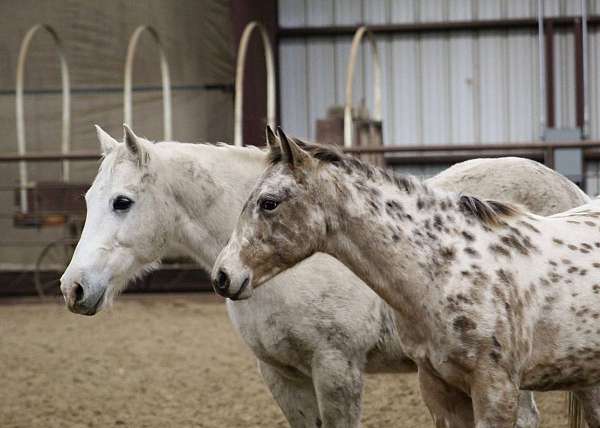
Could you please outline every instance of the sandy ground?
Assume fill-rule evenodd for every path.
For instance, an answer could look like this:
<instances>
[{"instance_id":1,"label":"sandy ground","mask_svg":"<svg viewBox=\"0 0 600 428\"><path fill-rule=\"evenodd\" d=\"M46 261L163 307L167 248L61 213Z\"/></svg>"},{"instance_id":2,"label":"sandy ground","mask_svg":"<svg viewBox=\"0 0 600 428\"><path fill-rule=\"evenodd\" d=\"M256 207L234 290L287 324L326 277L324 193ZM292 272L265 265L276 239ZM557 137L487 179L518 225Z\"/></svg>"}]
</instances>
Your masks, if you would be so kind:
<instances>
[{"instance_id":1,"label":"sandy ground","mask_svg":"<svg viewBox=\"0 0 600 428\"><path fill-rule=\"evenodd\" d=\"M253 356L232 329L223 304L208 296L194 295L125 296L109 311L90 318L70 314L63 306L53 303L39 303L34 300L0 304L0 427L105 427L120 426L143 427L286 427L285 420L259 377ZM431 427L429 416L419 397L415 375L371 375L367 377L363 418L363 427ZM543 428L566 427L564 393L538 395Z\"/></svg>"}]
</instances>

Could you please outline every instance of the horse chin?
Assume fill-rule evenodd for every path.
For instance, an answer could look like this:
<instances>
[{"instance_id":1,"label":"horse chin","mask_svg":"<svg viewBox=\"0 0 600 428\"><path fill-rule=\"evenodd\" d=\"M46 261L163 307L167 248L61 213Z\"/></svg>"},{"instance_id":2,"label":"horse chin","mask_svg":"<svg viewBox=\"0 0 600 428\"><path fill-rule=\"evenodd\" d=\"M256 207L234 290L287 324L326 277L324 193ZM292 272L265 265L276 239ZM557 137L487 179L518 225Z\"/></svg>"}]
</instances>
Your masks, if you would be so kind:
<instances>
[{"instance_id":1,"label":"horse chin","mask_svg":"<svg viewBox=\"0 0 600 428\"><path fill-rule=\"evenodd\" d=\"M243 281L239 288L235 293L227 295L227 298L233 301L237 301L249 299L253 294L253 289L251 285L252 281L250 277L246 277Z\"/></svg>"}]
</instances>

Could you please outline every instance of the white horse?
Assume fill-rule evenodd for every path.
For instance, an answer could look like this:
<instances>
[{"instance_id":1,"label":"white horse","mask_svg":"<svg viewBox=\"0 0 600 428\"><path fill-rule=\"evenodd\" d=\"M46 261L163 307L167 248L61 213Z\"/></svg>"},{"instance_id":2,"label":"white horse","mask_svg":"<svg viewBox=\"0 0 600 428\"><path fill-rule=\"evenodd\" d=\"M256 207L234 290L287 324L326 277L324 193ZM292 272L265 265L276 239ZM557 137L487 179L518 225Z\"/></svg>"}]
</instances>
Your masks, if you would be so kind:
<instances>
[{"instance_id":1,"label":"white horse","mask_svg":"<svg viewBox=\"0 0 600 428\"><path fill-rule=\"evenodd\" d=\"M245 204L233 234L217 260L212 273L213 284L238 299L248 299L267 280L319 252L326 252L344 263L394 308L403 348L417 365L422 395L437 426L513 428L517 422L519 390L572 390L582 403L588 426L600 428L600 257L600 199L550 218L531 214L514 205L439 190L406 176L397 175L353 159L330 147L300 144L280 133L281 147L270 151L271 165L266 169Z\"/></svg>"},{"instance_id":2,"label":"white horse","mask_svg":"<svg viewBox=\"0 0 600 428\"><path fill-rule=\"evenodd\" d=\"M93 314L108 305L129 280L152 268L171 247L179 247L187 254L193 255L204 268L210 269L233 229L244 200L266 166L266 153L256 149L220 145L171 143L167 142L152 144L128 131L125 145L120 143L98 128L98 136L105 157L92 187L86 195L87 216L84 230L72 260L63 276L61 288L70 309L81 314ZM359 426L363 372L414 372L415 366L404 354L400 344L393 311L342 264L327 255L319 254L276 278L256 292L253 300L235 302L227 299L227 309L234 326L257 357L261 374L292 427L337 426ZM480 161L480 170L492 172L496 164L504 168L509 164L530 172L517 181L506 180L515 191L521 187L536 188L547 182L559 183L565 178L543 167L541 175L537 174L539 163L513 158L506 160ZM542 202L559 210L586 202L586 197L573 184L552 195L544 195ZM520 425L524 427L537 426L537 411L530 394L524 394ZM483 196L497 196L492 188L487 188ZM511 200L511 192L503 189L501 197ZM485 178L478 184L485 190ZM448 182L458 174L448 174ZM470 178L461 185L470 186Z\"/></svg>"},{"instance_id":3,"label":"white horse","mask_svg":"<svg viewBox=\"0 0 600 428\"><path fill-rule=\"evenodd\" d=\"M545 216L555 214L587 203L591 200L581 189L565 177L537 162L527 159L513 157L473 159L456 164L426 181L429 185L442 190L460 192L486 199L491 199L519 204L536 214Z\"/></svg>"}]
</instances>

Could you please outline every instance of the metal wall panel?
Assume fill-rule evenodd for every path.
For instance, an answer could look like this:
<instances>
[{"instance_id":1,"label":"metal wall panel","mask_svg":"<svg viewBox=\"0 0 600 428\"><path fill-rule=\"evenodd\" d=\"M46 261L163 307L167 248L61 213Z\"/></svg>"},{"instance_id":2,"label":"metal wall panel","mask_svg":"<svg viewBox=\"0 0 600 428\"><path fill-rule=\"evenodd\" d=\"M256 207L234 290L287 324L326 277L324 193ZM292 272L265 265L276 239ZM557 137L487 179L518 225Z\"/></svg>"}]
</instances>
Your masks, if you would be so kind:
<instances>
[{"instance_id":1,"label":"metal wall panel","mask_svg":"<svg viewBox=\"0 0 600 428\"><path fill-rule=\"evenodd\" d=\"M306 25L306 5L304 0L278 0L278 16L279 26L284 27L297 27Z\"/></svg>"},{"instance_id":2,"label":"metal wall panel","mask_svg":"<svg viewBox=\"0 0 600 428\"><path fill-rule=\"evenodd\" d=\"M539 123L540 119L540 114L538 74L538 48L536 34L528 32L515 32L507 41L508 45L507 66L508 71L507 78L509 83L507 96L508 102L508 133L510 141L529 141L537 139L540 129Z\"/></svg>"},{"instance_id":3,"label":"metal wall panel","mask_svg":"<svg viewBox=\"0 0 600 428\"><path fill-rule=\"evenodd\" d=\"M435 22L442 21L478 19L521 18L532 18L537 16L537 0L279 0L279 15L281 27L291 27L305 25L305 17L308 10L324 9L329 14L334 11L336 18L334 22L338 25L356 25L360 23L380 23L388 20L377 18L383 10L388 15L394 16L393 23ZM580 0L544 0L545 16L558 16L579 15L581 11ZM600 0L588 0L588 13L600 13ZM319 26L317 22L313 21L306 24L310 26Z\"/></svg>"},{"instance_id":4,"label":"metal wall panel","mask_svg":"<svg viewBox=\"0 0 600 428\"><path fill-rule=\"evenodd\" d=\"M336 103L335 94L335 74L334 55L335 51L334 46L331 41L325 40L320 40L308 45L308 51L307 55L308 61L307 65L308 79L308 123L314 133L315 122L319 118L325 118L328 108ZM310 134L311 139L315 134Z\"/></svg>"},{"instance_id":5,"label":"metal wall panel","mask_svg":"<svg viewBox=\"0 0 600 428\"><path fill-rule=\"evenodd\" d=\"M307 78L307 45L301 40L285 40L281 42L279 55L280 65L280 100L282 123L283 127L292 135L305 138L309 137L308 114L307 102L309 96Z\"/></svg>"},{"instance_id":6,"label":"metal wall panel","mask_svg":"<svg viewBox=\"0 0 600 428\"><path fill-rule=\"evenodd\" d=\"M556 31L554 46L555 98L555 113L556 127L574 127L576 123L575 118L575 72L574 37L572 33L565 30Z\"/></svg>"},{"instance_id":7,"label":"metal wall panel","mask_svg":"<svg viewBox=\"0 0 600 428\"><path fill-rule=\"evenodd\" d=\"M596 76L600 76L600 32L596 31L590 31L589 48L589 75L590 75L588 96L589 106L589 136L593 139L600 139L600 82L598 78L592 78Z\"/></svg>"},{"instance_id":8,"label":"metal wall panel","mask_svg":"<svg viewBox=\"0 0 600 428\"><path fill-rule=\"evenodd\" d=\"M451 126L448 143L474 143L480 140L474 136L479 135L478 117L479 108L475 109L478 104L477 99L479 86L475 80L474 49L476 41L468 35L454 37L449 39L449 60L450 66L449 73L451 80L449 98L449 105Z\"/></svg>"},{"instance_id":9,"label":"metal wall panel","mask_svg":"<svg viewBox=\"0 0 600 428\"><path fill-rule=\"evenodd\" d=\"M487 143L534 141L540 137L539 74L537 35L536 31L506 30L495 32L436 33L425 35L394 35L378 36L378 48L382 57L384 142L390 144ZM537 17L537 0L313 0L296 1L286 0L280 2L281 25L285 27L303 26L352 25L362 22L374 24ZM301 137L314 138L316 118L323 117L328 107L334 104L343 105L351 37L332 37L291 41L283 39L281 73L282 93L292 93L284 86L293 80L295 98L282 99L282 118L285 126L302 132ZM554 55L555 81L555 113L557 126L575 126L573 34L563 29L556 32ZM600 105L600 89L592 77L600 74L600 37L591 31L590 44L590 113L592 135L600 137ZM364 99L368 108L373 110L372 74L369 48L366 43L356 65L354 84L354 104L358 104ZM545 16L560 16L580 14L580 5L578 0L545 0ZM589 0L589 13L600 13L600 0ZM294 103L295 117L286 117L287 102ZM307 48L303 57L298 50L303 43ZM303 114L297 110L302 104L308 109ZM296 53L284 54L289 45Z\"/></svg>"},{"instance_id":10,"label":"metal wall panel","mask_svg":"<svg viewBox=\"0 0 600 428\"><path fill-rule=\"evenodd\" d=\"M414 38L399 36L392 39L392 52L393 62L392 66L393 84L389 90L393 90L392 117L384 116L384 120L393 122L392 136L383 142L389 144L393 141L410 141L416 144L422 143L421 92L420 51ZM384 81L384 85L389 84Z\"/></svg>"},{"instance_id":11,"label":"metal wall panel","mask_svg":"<svg viewBox=\"0 0 600 428\"><path fill-rule=\"evenodd\" d=\"M474 7L471 1L459 0L448 0L448 14L445 18L449 21L464 21L473 19L473 11Z\"/></svg>"}]
</instances>

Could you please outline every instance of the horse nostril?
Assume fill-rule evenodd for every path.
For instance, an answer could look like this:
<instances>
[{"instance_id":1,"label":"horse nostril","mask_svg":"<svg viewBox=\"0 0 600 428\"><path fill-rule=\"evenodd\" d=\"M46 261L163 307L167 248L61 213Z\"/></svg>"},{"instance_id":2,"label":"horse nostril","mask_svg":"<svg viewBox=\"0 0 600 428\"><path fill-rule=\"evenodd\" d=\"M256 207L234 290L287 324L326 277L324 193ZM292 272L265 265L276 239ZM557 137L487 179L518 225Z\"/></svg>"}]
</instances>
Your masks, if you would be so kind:
<instances>
[{"instance_id":1,"label":"horse nostril","mask_svg":"<svg viewBox=\"0 0 600 428\"><path fill-rule=\"evenodd\" d=\"M217 277L217 280L215 285L218 291L223 292L227 291L230 285L230 281L229 277L223 270L219 270Z\"/></svg>"},{"instance_id":2,"label":"horse nostril","mask_svg":"<svg viewBox=\"0 0 600 428\"><path fill-rule=\"evenodd\" d=\"M84 290L82 286L78 283L75 283L74 290L75 303L79 303L83 300L84 296Z\"/></svg>"}]
</instances>

